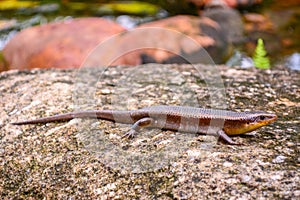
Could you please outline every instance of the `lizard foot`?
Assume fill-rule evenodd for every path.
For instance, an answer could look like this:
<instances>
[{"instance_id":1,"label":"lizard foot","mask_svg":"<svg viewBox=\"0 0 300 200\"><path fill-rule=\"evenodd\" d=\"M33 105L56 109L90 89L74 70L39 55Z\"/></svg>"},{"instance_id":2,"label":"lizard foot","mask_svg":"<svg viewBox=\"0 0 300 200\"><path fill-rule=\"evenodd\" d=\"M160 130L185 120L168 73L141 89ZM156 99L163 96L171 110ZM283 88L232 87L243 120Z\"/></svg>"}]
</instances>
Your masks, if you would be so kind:
<instances>
[{"instance_id":1,"label":"lizard foot","mask_svg":"<svg viewBox=\"0 0 300 200\"><path fill-rule=\"evenodd\" d=\"M223 138L219 138L218 141L218 143L220 143L232 145L244 145L242 143L234 142L233 140L227 141L229 140L224 140Z\"/></svg>"},{"instance_id":2,"label":"lizard foot","mask_svg":"<svg viewBox=\"0 0 300 200\"><path fill-rule=\"evenodd\" d=\"M223 130L219 130L217 133L217 136L219 136L218 141L221 141L226 143L230 145L242 145L239 143L235 142L229 137L228 136Z\"/></svg>"},{"instance_id":3,"label":"lizard foot","mask_svg":"<svg viewBox=\"0 0 300 200\"><path fill-rule=\"evenodd\" d=\"M124 134L121 138L123 139L124 138L130 139L134 138L134 137L136 133L136 131L132 129L129 130L129 131Z\"/></svg>"}]
</instances>

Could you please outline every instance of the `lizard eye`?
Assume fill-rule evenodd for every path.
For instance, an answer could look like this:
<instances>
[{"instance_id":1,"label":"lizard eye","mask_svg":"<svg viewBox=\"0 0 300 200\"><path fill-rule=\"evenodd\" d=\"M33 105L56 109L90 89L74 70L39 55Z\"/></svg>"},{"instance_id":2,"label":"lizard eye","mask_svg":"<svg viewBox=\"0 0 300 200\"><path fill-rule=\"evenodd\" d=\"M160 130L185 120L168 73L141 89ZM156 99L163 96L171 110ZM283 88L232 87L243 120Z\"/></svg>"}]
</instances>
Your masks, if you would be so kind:
<instances>
[{"instance_id":1,"label":"lizard eye","mask_svg":"<svg viewBox=\"0 0 300 200\"><path fill-rule=\"evenodd\" d=\"M267 118L264 116L260 116L259 119L261 120L265 120Z\"/></svg>"}]
</instances>

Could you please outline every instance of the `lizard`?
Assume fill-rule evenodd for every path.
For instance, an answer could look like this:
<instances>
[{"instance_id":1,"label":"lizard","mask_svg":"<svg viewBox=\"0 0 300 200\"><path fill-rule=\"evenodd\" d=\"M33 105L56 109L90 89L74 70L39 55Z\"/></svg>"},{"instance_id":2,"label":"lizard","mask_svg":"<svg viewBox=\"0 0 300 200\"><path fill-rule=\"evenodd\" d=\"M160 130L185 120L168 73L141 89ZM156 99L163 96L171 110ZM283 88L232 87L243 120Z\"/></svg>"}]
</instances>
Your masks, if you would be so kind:
<instances>
[{"instance_id":1,"label":"lizard","mask_svg":"<svg viewBox=\"0 0 300 200\"><path fill-rule=\"evenodd\" d=\"M146 127L159 128L166 130L212 135L218 137L229 144L235 145L240 144L233 141L229 136L245 134L273 122L277 119L277 115L261 111L243 112L238 112L223 110L200 108L184 106L152 106L139 109L123 111L119 110L90 110L73 112L46 117L11 123L14 125L37 124L43 123L67 121L77 118L94 118L111 121L116 123L133 124L130 130L121 137L133 138L138 133L141 128Z\"/></svg>"}]
</instances>

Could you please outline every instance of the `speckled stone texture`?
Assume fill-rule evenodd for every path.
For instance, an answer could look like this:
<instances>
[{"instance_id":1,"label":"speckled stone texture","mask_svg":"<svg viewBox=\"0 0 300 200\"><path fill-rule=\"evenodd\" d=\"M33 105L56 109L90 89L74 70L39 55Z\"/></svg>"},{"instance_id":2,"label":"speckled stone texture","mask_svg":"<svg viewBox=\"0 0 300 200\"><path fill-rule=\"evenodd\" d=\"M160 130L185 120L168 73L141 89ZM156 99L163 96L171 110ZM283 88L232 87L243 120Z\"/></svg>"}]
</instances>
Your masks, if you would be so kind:
<instances>
[{"instance_id":1,"label":"speckled stone texture","mask_svg":"<svg viewBox=\"0 0 300 200\"><path fill-rule=\"evenodd\" d=\"M282 67L264 71L253 69L246 70L218 66L160 65L149 64L136 67L112 67L107 69L55 70L11 71L0 73L0 158L0 191L1 199L126 199L296 199L300 199L299 176L299 165L300 79L299 72L289 71ZM133 109L156 104L173 105L183 105L207 107L223 107L227 104L227 109L238 111L262 110L278 114L278 119L275 123L257 130L256 134L234 137L233 140L244 144L240 146L217 144L215 137L151 129L144 129L134 140L124 140L120 138L130 126L95 120L74 119L69 122L38 125L12 126L10 122L68 112L80 109ZM215 88L219 72L222 84ZM211 71L215 66L218 71Z\"/></svg>"}]
</instances>

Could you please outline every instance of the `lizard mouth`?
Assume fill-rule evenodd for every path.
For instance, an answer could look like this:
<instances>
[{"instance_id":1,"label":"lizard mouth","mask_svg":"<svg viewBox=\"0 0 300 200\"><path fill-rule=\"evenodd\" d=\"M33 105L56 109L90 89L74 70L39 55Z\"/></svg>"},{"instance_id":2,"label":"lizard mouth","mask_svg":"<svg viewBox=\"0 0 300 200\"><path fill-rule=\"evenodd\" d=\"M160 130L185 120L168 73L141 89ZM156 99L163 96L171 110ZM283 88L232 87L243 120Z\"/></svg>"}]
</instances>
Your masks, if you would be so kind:
<instances>
[{"instance_id":1,"label":"lizard mouth","mask_svg":"<svg viewBox=\"0 0 300 200\"><path fill-rule=\"evenodd\" d=\"M254 122L247 124L246 128L247 127L248 127L248 131L252 131L257 129L261 127L269 124L273 122L277 119L277 115L273 114L266 114L268 115L263 115L257 118L259 119L254 121Z\"/></svg>"},{"instance_id":2,"label":"lizard mouth","mask_svg":"<svg viewBox=\"0 0 300 200\"><path fill-rule=\"evenodd\" d=\"M236 122L233 124L229 124L228 126L224 127L225 131L228 135L238 135L253 131L261 127L269 124L273 122L277 119L277 115L273 114L263 114L265 115L256 116L255 119L247 122L248 121L240 121Z\"/></svg>"},{"instance_id":3,"label":"lizard mouth","mask_svg":"<svg viewBox=\"0 0 300 200\"><path fill-rule=\"evenodd\" d=\"M263 125L265 125L269 124L273 122L278 118L277 115L273 114L269 114L268 116L264 116L267 118L261 121L265 124Z\"/></svg>"}]
</instances>

